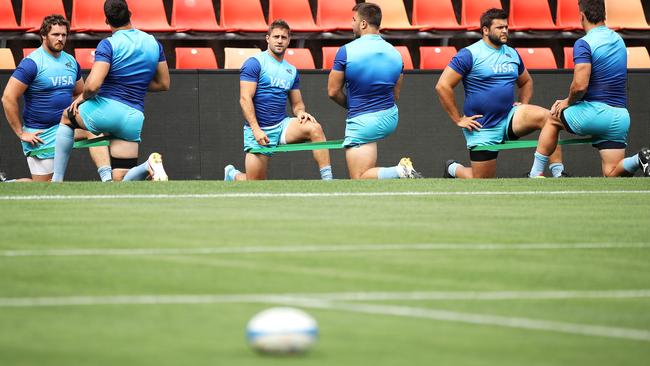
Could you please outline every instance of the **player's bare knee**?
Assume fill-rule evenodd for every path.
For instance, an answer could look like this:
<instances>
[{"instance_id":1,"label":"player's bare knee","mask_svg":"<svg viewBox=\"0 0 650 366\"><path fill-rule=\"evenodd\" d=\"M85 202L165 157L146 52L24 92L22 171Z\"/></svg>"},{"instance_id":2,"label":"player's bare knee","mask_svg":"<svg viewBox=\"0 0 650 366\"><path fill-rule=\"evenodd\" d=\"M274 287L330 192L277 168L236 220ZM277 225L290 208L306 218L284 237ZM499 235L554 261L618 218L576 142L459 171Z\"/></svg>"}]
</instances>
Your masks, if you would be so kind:
<instances>
[{"instance_id":1,"label":"player's bare knee","mask_svg":"<svg viewBox=\"0 0 650 366\"><path fill-rule=\"evenodd\" d=\"M321 125L318 123L312 123L310 127L309 133L311 141L323 141L325 138L324 132Z\"/></svg>"}]
</instances>

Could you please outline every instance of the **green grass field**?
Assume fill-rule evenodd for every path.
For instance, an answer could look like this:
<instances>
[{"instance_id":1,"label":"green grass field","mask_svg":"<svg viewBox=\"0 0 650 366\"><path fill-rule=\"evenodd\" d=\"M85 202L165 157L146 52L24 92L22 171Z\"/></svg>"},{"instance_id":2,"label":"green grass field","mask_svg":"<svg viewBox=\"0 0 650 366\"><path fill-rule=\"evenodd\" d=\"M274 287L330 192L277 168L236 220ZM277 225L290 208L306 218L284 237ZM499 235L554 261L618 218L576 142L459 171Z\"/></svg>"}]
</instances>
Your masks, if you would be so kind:
<instances>
[{"instance_id":1,"label":"green grass field","mask_svg":"<svg viewBox=\"0 0 650 366\"><path fill-rule=\"evenodd\" d=\"M584 179L538 180L515 179L482 181L426 180L378 182L321 181L121 183L5 184L0 186L0 365L139 365L456 365L647 365L650 356L650 179ZM310 353L301 357L267 357L251 352L245 341L245 324L257 311L279 305L297 306L315 316L320 326L320 341Z\"/></svg>"}]
</instances>

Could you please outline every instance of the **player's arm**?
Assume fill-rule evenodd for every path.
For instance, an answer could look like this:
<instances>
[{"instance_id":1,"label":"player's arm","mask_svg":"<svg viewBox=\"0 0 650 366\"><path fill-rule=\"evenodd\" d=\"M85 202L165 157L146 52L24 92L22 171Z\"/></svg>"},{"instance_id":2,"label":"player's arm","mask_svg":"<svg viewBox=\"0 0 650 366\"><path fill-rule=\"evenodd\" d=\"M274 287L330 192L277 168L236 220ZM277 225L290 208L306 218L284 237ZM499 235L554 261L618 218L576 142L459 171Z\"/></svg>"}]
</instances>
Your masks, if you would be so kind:
<instances>
[{"instance_id":1,"label":"player's arm","mask_svg":"<svg viewBox=\"0 0 650 366\"><path fill-rule=\"evenodd\" d=\"M329 75L328 80L328 95L330 99L331 99L339 105L347 109L347 98L343 90L345 81L345 72L342 71L332 70Z\"/></svg>"},{"instance_id":2,"label":"player's arm","mask_svg":"<svg viewBox=\"0 0 650 366\"><path fill-rule=\"evenodd\" d=\"M403 74L400 74L400 76L397 81L395 86L394 87L394 99L396 103L398 101L400 96L401 88L403 81Z\"/></svg>"},{"instance_id":3,"label":"player's arm","mask_svg":"<svg viewBox=\"0 0 650 366\"><path fill-rule=\"evenodd\" d=\"M262 146L268 144L269 140L264 132L260 127L256 115L253 99L256 92L257 84L256 82L246 81L240 81L240 105L243 115L252 131L257 143Z\"/></svg>"},{"instance_id":4,"label":"player's arm","mask_svg":"<svg viewBox=\"0 0 650 366\"><path fill-rule=\"evenodd\" d=\"M5 113L6 118L10 126L18 138L22 141L27 142L33 145L37 143L44 143L38 136L43 131L38 131L34 133L23 132L22 123L19 112L19 100L28 88L28 85L11 76L6 86L2 98L2 103Z\"/></svg>"},{"instance_id":5,"label":"player's arm","mask_svg":"<svg viewBox=\"0 0 650 366\"><path fill-rule=\"evenodd\" d=\"M167 62L165 61L160 61L157 66L156 72L148 87L148 91L155 92L165 91L169 90L170 84L170 77Z\"/></svg>"},{"instance_id":6,"label":"player's arm","mask_svg":"<svg viewBox=\"0 0 650 366\"><path fill-rule=\"evenodd\" d=\"M84 85L84 83L83 78L80 78L75 84L75 86L73 90L73 98L75 99L83 93Z\"/></svg>"},{"instance_id":7,"label":"player's arm","mask_svg":"<svg viewBox=\"0 0 650 366\"><path fill-rule=\"evenodd\" d=\"M306 108L300 91L299 89L293 89L289 91L289 98L291 105L293 113L298 119L299 123L310 122L317 122L315 118L310 114L306 112Z\"/></svg>"},{"instance_id":8,"label":"player's arm","mask_svg":"<svg viewBox=\"0 0 650 366\"><path fill-rule=\"evenodd\" d=\"M84 87L82 96L83 100L87 100L94 97L98 92L106 77L110 69L110 63L101 61L95 61L92 67L89 75L86 80Z\"/></svg>"},{"instance_id":9,"label":"player's arm","mask_svg":"<svg viewBox=\"0 0 650 366\"><path fill-rule=\"evenodd\" d=\"M460 113L455 99L454 88L459 84L462 79L461 75L449 66L447 66L441 75L435 88L441 104L453 122L458 126L462 128L466 128L471 131L480 129L481 125L475 120L483 116L477 115L469 117L463 116Z\"/></svg>"},{"instance_id":10,"label":"player's arm","mask_svg":"<svg viewBox=\"0 0 650 366\"><path fill-rule=\"evenodd\" d=\"M563 100L557 100L551 108L551 114L558 119L560 119L562 111L582 99L587 91L591 74L592 67L591 63L576 63L574 69L574 75L573 80L570 86L568 97Z\"/></svg>"},{"instance_id":11,"label":"player's arm","mask_svg":"<svg viewBox=\"0 0 650 366\"><path fill-rule=\"evenodd\" d=\"M533 80L528 71L529 70L524 70L519 76L517 80L517 85L519 89L518 96L518 102L524 104L528 104L532 98L533 92Z\"/></svg>"}]
</instances>

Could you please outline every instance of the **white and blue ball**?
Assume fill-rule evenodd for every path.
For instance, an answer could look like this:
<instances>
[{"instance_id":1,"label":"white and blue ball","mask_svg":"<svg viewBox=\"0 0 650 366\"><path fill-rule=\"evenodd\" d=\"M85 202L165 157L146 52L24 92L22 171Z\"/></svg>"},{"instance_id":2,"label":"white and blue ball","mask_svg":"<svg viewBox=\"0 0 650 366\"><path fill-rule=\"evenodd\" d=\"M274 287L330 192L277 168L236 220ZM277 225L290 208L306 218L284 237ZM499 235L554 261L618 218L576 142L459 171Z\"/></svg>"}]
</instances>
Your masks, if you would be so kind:
<instances>
[{"instance_id":1,"label":"white and blue ball","mask_svg":"<svg viewBox=\"0 0 650 366\"><path fill-rule=\"evenodd\" d=\"M303 353L310 349L315 343L318 337L318 326L316 320L311 316L305 312L299 309L287 307L275 307L259 312L248 322L247 329L247 338L248 342L253 349L261 353L282 354L296 354Z\"/></svg>"}]
</instances>

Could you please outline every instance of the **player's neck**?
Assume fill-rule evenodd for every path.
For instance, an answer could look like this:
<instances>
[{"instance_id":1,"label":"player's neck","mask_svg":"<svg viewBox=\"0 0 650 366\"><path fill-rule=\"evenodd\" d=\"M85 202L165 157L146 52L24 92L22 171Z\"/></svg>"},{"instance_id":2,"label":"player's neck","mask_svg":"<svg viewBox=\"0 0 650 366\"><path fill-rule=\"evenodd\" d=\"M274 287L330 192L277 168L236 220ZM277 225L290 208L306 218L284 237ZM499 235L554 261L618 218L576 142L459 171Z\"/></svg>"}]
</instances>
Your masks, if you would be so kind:
<instances>
[{"instance_id":1,"label":"player's neck","mask_svg":"<svg viewBox=\"0 0 650 366\"><path fill-rule=\"evenodd\" d=\"M483 37L483 41L490 47L494 49L499 50L500 49L502 45L501 44L497 45L490 41L489 37Z\"/></svg>"},{"instance_id":2,"label":"player's neck","mask_svg":"<svg viewBox=\"0 0 650 366\"><path fill-rule=\"evenodd\" d=\"M268 54L274 58L276 60L281 63L282 62L284 57L284 53L280 56L279 56L273 52L269 49L267 49Z\"/></svg>"},{"instance_id":3,"label":"player's neck","mask_svg":"<svg viewBox=\"0 0 650 366\"><path fill-rule=\"evenodd\" d=\"M380 33L379 29L371 27L368 27L364 29L361 29L359 33L359 37L362 37L366 35L376 35L380 34Z\"/></svg>"},{"instance_id":4,"label":"player's neck","mask_svg":"<svg viewBox=\"0 0 650 366\"><path fill-rule=\"evenodd\" d=\"M112 33L114 33L121 30L129 30L134 28L130 22L129 23L123 26L115 28L111 26Z\"/></svg>"},{"instance_id":5,"label":"player's neck","mask_svg":"<svg viewBox=\"0 0 650 366\"><path fill-rule=\"evenodd\" d=\"M606 26L604 22L601 22L594 24L586 22L583 25L585 32L587 33L591 30L598 27L602 26Z\"/></svg>"},{"instance_id":6,"label":"player's neck","mask_svg":"<svg viewBox=\"0 0 650 366\"><path fill-rule=\"evenodd\" d=\"M49 54L53 57L55 58L59 58L61 54L60 50L59 52L53 51L48 47L44 44L43 43L42 47L45 52Z\"/></svg>"}]
</instances>

